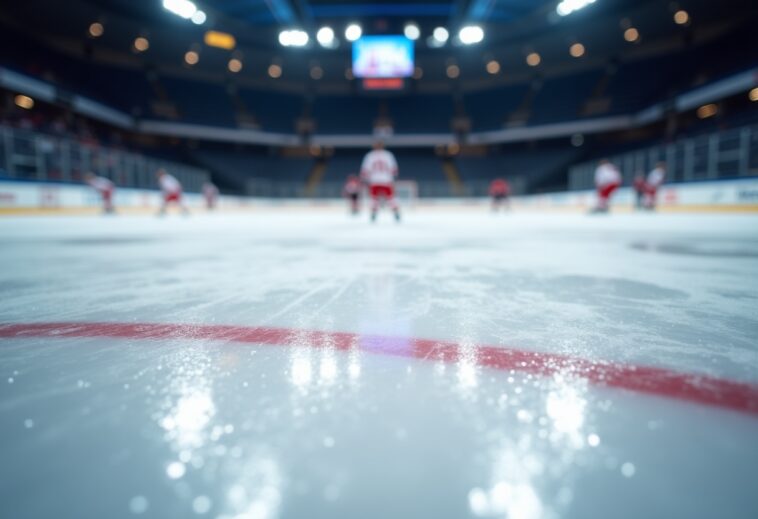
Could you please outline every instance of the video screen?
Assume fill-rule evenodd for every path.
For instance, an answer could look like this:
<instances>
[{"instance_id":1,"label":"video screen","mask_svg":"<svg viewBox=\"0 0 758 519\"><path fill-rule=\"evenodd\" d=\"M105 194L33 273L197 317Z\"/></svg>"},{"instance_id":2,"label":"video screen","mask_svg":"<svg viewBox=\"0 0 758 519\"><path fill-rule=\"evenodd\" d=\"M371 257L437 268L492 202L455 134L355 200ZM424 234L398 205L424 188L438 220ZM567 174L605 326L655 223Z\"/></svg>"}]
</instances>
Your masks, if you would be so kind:
<instances>
[{"instance_id":1,"label":"video screen","mask_svg":"<svg viewBox=\"0 0 758 519\"><path fill-rule=\"evenodd\" d=\"M353 42L353 73L356 78L399 78L412 76L414 69L414 52L413 41L403 36L365 36Z\"/></svg>"}]
</instances>

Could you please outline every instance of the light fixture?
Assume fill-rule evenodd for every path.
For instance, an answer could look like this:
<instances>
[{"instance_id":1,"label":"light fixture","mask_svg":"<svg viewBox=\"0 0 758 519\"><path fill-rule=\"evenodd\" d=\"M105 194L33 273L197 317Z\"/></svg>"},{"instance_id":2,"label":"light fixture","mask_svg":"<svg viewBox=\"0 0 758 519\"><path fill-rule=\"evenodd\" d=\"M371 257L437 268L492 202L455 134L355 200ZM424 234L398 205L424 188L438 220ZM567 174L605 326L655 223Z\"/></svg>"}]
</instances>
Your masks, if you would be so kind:
<instances>
[{"instance_id":1,"label":"light fixture","mask_svg":"<svg viewBox=\"0 0 758 519\"><path fill-rule=\"evenodd\" d=\"M696 113L697 117L701 119L705 119L713 116L717 114L718 108L716 104L712 103L708 104L702 106L697 109Z\"/></svg>"},{"instance_id":2,"label":"light fixture","mask_svg":"<svg viewBox=\"0 0 758 519\"><path fill-rule=\"evenodd\" d=\"M557 14L561 16L566 16L574 12L584 8L589 5L595 2L597 0L563 0L557 5L556 10Z\"/></svg>"},{"instance_id":3,"label":"light fixture","mask_svg":"<svg viewBox=\"0 0 758 519\"><path fill-rule=\"evenodd\" d=\"M283 46L303 47L308 44L309 38L308 34L304 31L297 29L291 29L289 30L284 30L279 33L279 43Z\"/></svg>"},{"instance_id":4,"label":"light fixture","mask_svg":"<svg viewBox=\"0 0 758 519\"><path fill-rule=\"evenodd\" d=\"M15 96L14 101L15 105L23 109L29 110L33 108L35 103L31 97L25 95L19 94Z\"/></svg>"},{"instance_id":5,"label":"light fixture","mask_svg":"<svg viewBox=\"0 0 758 519\"><path fill-rule=\"evenodd\" d=\"M673 18L676 24L681 25L686 25L689 21L689 15L687 11L683 10L680 10L676 11Z\"/></svg>"},{"instance_id":6,"label":"light fixture","mask_svg":"<svg viewBox=\"0 0 758 519\"><path fill-rule=\"evenodd\" d=\"M354 42L362 36L362 29L360 25L356 23L352 23L346 27L345 32L345 38L349 41Z\"/></svg>"},{"instance_id":7,"label":"light fixture","mask_svg":"<svg viewBox=\"0 0 758 519\"><path fill-rule=\"evenodd\" d=\"M191 66L197 64L199 60L199 54L195 51L187 51L184 56L184 60L186 64Z\"/></svg>"},{"instance_id":8,"label":"light fixture","mask_svg":"<svg viewBox=\"0 0 758 519\"><path fill-rule=\"evenodd\" d=\"M404 28L404 34L408 39L413 40L417 40L420 36L420 29L415 23L411 22L406 24Z\"/></svg>"},{"instance_id":9,"label":"light fixture","mask_svg":"<svg viewBox=\"0 0 758 519\"><path fill-rule=\"evenodd\" d=\"M207 16L204 11L198 10L197 10L190 18L193 23L197 25L202 25L207 20Z\"/></svg>"},{"instance_id":10,"label":"light fixture","mask_svg":"<svg viewBox=\"0 0 758 519\"><path fill-rule=\"evenodd\" d=\"M758 87L751 89L748 94L749 99L754 102L758 101Z\"/></svg>"},{"instance_id":11,"label":"light fixture","mask_svg":"<svg viewBox=\"0 0 758 519\"><path fill-rule=\"evenodd\" d=\"M472 25L472 26L463 26L459 32L459 38L462 43L468 45L474 44L478 43L482 41L484 37L484 33L483 29L479 26Z\"/></svg>"},{"instance_id":12,"label":"light fixture","mask_svg":"<svg viewBox=\"0 0 758 519\"><path fill-rule=\"evenodd\" d=\"M529 66L534 67L538 66L541 62L541 56L536 52L530 52L526 57L526 62Z\"/></svg>"},{"instance_id":13,"label":"light fixture","mask_svg":"<svg viewBox=\"0 0 758 519\"><path fill-rule=\"evenodd\" d=\"M441 44L446 43L449 38L449 33L447 29L443 27L436 27L433 32L433 36L434 40Z\"/></svg>"},{"instance_id":14,"label":"light fixture","mask_svg":"<svg viewBox=\"0 0 758 519\"><path fill-rule=\"evenodd\" d=\"M570 46L569 52L572 57L577 58L582 57L585 53L585 48L583 44L579 43L575 43Z\"/></svg>"},{"instance_id":15,"label":"light fixture","mask_svg":"<svg viewBox=\"0 0 758 519\"><path fill-rule=\"evenodd\" d=\"M149 49L149 42L147 38L140 36L135 39L133 43L133 47L135 51L139 52L143 52Z\"/></svg>"},{"instance_id":16,"label":"light fixture","mask_svg":"<svg viewBox=\"0 0 758 519\"><path fill-rule=\"evenodd\" d=\"M89 27L88 32L91 37L97 38L103 35L104 31L104 26L98 22L93 22Z\"/></svg>"},{"instance_id":17,"label":"light fixture","mask_svg":"<svg viewBox=\"0 0 758 519\"><path fill-rule=\"evenodd\" d=\"M460 70L458 66L454 64L452 64L447 66L446 72L447 76L451 79L453 79L458 78L460 74Z\"/></svg>"},{"instance_id":18,"label":"light fixture","mask_svg":"<svg viewBox=\"0 0 758 519\"><path fill-rule=\"evenodd\" d=\"M489 61L486 65L486 69L488 73L494 75L499 73L501 68L499 62L493 59Z\"/></svg>"},{"instance_id":19,"label":"light fixture","mask_svg":"<svg viewBox=\"0 0 758 519\"><path fill-rule=\"evenodd\" d=\"M328 48L334 46L335 42L335 35L333 29L330 27L321 27L318 31L316 36L317 40L321 46Z\"/></svg>"},{"instance_id":20,"label":"light fixture","mask_svg":"<svg viewBox=\"0 0 758 519\"><path fill-rule=\"evenodd\" d=\"M636 28L632 27L628 27L624 32L624 39L629 42L635 42L639 40L639 32Z\"/></svg>"},{"instance_id":21,"label":"light fixture","mask_svg":"<svg viewBox=\"0 0 758 519\"><path fill-rule=\"evenodd\" d=\"M228 33L217 31L207 31L204 36L204 43L209 46L226 50L231 50L235 48L236 44L236 40L234 36Z\"/></svg>"},{"instance_id":22,"label":"light fixture","mask_svg":"<svg viewBox=\"0 0 758 519\"><path fill-rule=\"evenodd\" d=\"M268 74L271 78L276 79L282 76L282 68L280 65L276 64L271 64L268 68Z\"/></svg>"},{"instance_id":23,"label":"light fixture","mask_svg":"<svg viewBox=\"0 0 758 519\"><path fill-rule=\"evenodd\" d=\"M233 73L237 73L241 71L243 67L243 65L240 59L237 58L233 58L229 60L228 65L228 70Z\"/></svg>"},{"instance_id":24,"label":"light fixture","mask_svg":"<svg viewBox=\"0 0 758 519\"><path fill-rule=\"evenodd\" d=\"M185 19L189 19L196 13L197 9L196 5L189 0L163 0L162 4L165 9Z\"/></svg>"}]
</instances>

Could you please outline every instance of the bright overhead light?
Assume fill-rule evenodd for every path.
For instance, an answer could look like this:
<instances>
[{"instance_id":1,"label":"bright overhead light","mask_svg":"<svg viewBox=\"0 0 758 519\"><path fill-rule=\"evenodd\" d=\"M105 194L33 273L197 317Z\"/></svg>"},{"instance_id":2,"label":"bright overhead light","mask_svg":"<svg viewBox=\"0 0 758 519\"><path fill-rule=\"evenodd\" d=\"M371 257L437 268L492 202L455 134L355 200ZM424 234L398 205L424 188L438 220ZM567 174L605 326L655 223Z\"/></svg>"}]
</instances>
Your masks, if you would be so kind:
<instances>
[{"instance_id":1,"label":"bright overhead light","mask_svg":"<svg viewBox=\"0 0 758 519\"><path fill-rule=\"evenodd\" d=\"M283 46L303 47L308 44L309 38L308 34L304 31L297 29L292 30L285 30L280 32L279 37L279 43Z\"/></svg>"},{"instance_id":2,"label":"bright overhead light","mask_svg":"<svg viewBox=\"0 0 758 519\"><path fill-rule=\"evenodd\" d=\"M90 25L89 30L89 35L94 38L101 37L104 32L104 28L102 24L98 22L95 22Z\"/></svg>"},{"instance_id":3,"label":"bright overhead light","mask_svg":"<svg viewBox=\"0 0 758 519\"><path fill-rule=\"evenodd\" d=\"M21 108L28 110L32 109L34 106L34 101L31 97L21 94L15 95L14 101L15 105Z\"/></svg>"},{"instance_id":4,"label":"bright overhead light","mask_svg":"<svg viewBox=\"0 0 758 519\"><path fill-rule=\"evenodd\" d=\"M433 32L433 38L438 42L443 44L447 41L449 37L449 33L447 29L443 27L436 27Z\"/></svg>"},{"instance_id":5,"label":"bright overhead light","mask_svg":"<svg viewBox=\"0 0 758 519\"><path fill-rule=\"evenodd\" d=\"M354 23L347 26L345 30L345 38L349 41L355 41L361 37L362 33L362 29L360 25Z\"/></svg>"},{"instance_id":6,"label":"bright overhead light","mask_svg":"<svg viewBox=\"0 0 758 519\"><path fill-rule=\"evenodd\" d=\"M748 94L750 101L754 102L758 101L758 87L751 89Z\"/></svg>"},{"instance_id":7,"label":"bright overhead light","mask_svg":"<svg viewBox=\"0 0 758 519\"><path fill-rule=\"evenodd\" d=\"M681 25L686 25L689 21L689 17L690 19L688 12L684 10L678 10L674 15L674 20L676 24Z\"/></svg>"},{"instance_id":8,"label":"bright overhead light","mask_svg":"<svg viewBox=\"0 0 758 519\"><path fill-rule=\"evenodd\" d=\"M459 32L459 38L462 43L467 45L474 44L478 43L482 41L484 37L484 32L482 28L478 26L464 26Z\"/></svg>"},{"instance_id":9,"label":"bright overhead light","mask_svg":"<svg viewBox=\"0 0 758 519\"><path fill-rule=\"evenodd\" d=\"M207 31L204 36L204 43L209 46L226 50L231 50L235 48L236 44L236 40L234 36L230 34L218 31Z\"/></svg>"},{"instance_id":10,"label":"bright overhead light","mask_svg":"<svg viewBox=\"0 0 758 519\"><path fill-rule=\"evenodd\" d=\"M494 75L499 73L501 68L499 62L495 60L490 60L486 65L486 69L488 73Z\"/></svg>"},{"instance_id":11,"label":"bright overhead light","mask_svg":"<svg viewBox=\"0 0 758 519\"><path fill-rule=\"evenodd\" d=\"M595 2L597 0L562 0L557 6L556 11L558 15L562 16L566 16L574 12L584 8L589 5Z\"/></svg>"},{"instance_id":12,"label":"bright overhead light","mask_svg":"<svg viewBox=\"0 0 758 519\"><path fill-rule=\"evenodd\" d=\"M185 55L184 57L185 63L191 66L197 64L199 60L199 54L195 51L188 51Z\"/></svg>"},{"instance_id":13,"label":"bright overhead light","mask_svg":"<svg viewBox=\"0 0 758 519\"><path fill-rule=\"evenodd\" d=\"M243 67L241 60L236 58L232 58L228 63L228 70L233 73L237 73L241 71Z\"/></svg>"},{"instance_id":14,"label":"bright overhead light","mask_svg":"<svg viewBox=\"0 0 758 519\"><path fill-rule=\"evenodd\" d=\"M196 5L189 0L163 0L162 4L165 9L185 19L189 19L196 13L197 9Z\"/></svg>"},{"instance_id":15,"label":"bright overhead light","mask_svg":"<svg viewBox=\"0 0 758 519\"><path fill-rule=\"evenodd\" d=\"M335 33L331 27L323 27L318 30L316 37L318 42L324 47L332 47L335 42Z\"/></svg>"},{"instance_id":16,"label":"bright overhead light","mask_svg":"<svg viewBox=\"0 0 758 519\"><path fill-rule=\"evenodd\" d=\"M635 42L639 40L639 32L636 28L632 27L630 27L624 31L624 39L629 42Z\"/></svg>"},{"instance_id":17,"label":"bright overhead light","mask_svg":"<svg viewBox=\"0 0 758 519\"><path fill-rule=\"evenodd\" d=\"M420 36L420 30L418 26L414 23L407 23L404 28L404 34L408 39L413 40L417 40Z\"/></svg>"},{"instance_id":18,"label":"bright overhead light","mask_svg":"<svg viewBox=\"0 0 758 519\"><path fill-rule=\"evenodd\" d=\"M141 36L136 38L133 43L133 47L135 51L139 52L143 52L149 49L149 42L147 38Z\"/></svg>"},{"instance_id":19,"label":"bright overhead light","mask_svg":"<svg viewBox=\"0 0 758 519\"><path fill-rule=\"evenodd\" d=\"M538 66L541 62L541 56L536 52L532 52L527 55L526 60L527 64L532 67L534 67Z\"/></svg>"},{"instance_id":20,"label":"bright overhead light","mask_svg":"<svg viewBox=\"0 0 758 519\"><path fill-rule=\"evenodd\" d=\"M282 69L280 65L276 64L271 64L268 69L268 74L271 78L276 79L282 76Z\"/></svg>"},{"instance_id":21,"label":"bright overhead light","mask_svg":"<svg viewBox=\"0 0 758 519\"><path fill-rule=\"evenodd\" d=\"M582 57L585 53L585 48L583 44L577 42L577 43L572 44L569 49L569 52L571 56L577 58Z\"/></svg>"},{"instance_id":22,"label":"bright overhead light","mask_svg":"<svg viewBox=\"0 0 758 519\"><path fill-rule=\"evenodd\" d=\"M207 16L204 11L200 10L197 10L190 18L193 23L197 25L202 25L207 20Z\"/></svg>"}]
</instances>

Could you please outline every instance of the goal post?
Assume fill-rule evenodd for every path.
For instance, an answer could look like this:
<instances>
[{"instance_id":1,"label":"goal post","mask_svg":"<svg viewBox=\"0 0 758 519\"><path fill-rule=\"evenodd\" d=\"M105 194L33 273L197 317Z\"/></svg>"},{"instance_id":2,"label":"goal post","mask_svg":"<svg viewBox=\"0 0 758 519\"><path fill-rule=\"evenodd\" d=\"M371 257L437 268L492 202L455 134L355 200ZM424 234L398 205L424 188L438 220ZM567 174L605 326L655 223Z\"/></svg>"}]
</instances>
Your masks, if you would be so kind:
<instances>
[{"instance_id":1,"label":"goal post","mask_svg":"<svg viewBox=\"0 0 758 519\"><path fill-rule=\"evenodd\" d=\"M418 200L418 183L413 180L399 180L394 183L395 191L395 197L400 205L406 207L411 207L415 206Z\"/></svg>"}]
</instances>

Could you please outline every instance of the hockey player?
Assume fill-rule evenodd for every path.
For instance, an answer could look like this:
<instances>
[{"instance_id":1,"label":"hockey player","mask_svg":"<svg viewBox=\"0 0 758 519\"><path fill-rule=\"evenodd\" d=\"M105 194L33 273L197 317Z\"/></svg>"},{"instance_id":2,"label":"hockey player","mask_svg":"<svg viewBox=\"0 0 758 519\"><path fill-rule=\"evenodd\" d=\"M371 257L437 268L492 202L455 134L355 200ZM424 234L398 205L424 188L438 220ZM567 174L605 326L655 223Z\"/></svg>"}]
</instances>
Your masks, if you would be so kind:
<instances>
[{"instance_id":1,"label":"hockey player","mask_svg":"<svg viewBox=\"0 0 758 519\"><path fill-rule=\"evenodd\" d=\"M368 186L371 198L371 222L375 221L380 205L386 203L393 211L396 221L400 222L400 211L394 196L394 181L398 174L398 168L396 160L393 154L384 148L383 142L377 141L370 152L364 158L361 168L361 176Z\"/></svg>"},{"instance_id":2,"label":"hockey player","mask_svg":"<svg viewBox=\"0 0 758 519\"><path fill-rule=\"evenodd\" d=\"M655 209L656 204L657 192L660 187L664 182L666 174L666 164L663 162L658 162L655 167L648 175L645 184L643 205L647 209Z\"/></svg>"},{"instance_id":3,"label":"hockey player","mask_svg":"<svg viewBox=\"0 0 758 519\"><path fill-rule=\"evenodd\" d=\"M646 186L646 180L643 172L638 172L635 176L633 180L633 187L635 194L635 208L639 210L643 208L643 201L645 196Z\"/></svg>"},{"instance_id":4,"label":"hockey player","mask_svg":"<svg viewBox=\"0 0 758 519\"><path fill-rule=\"evenodd\" d=\"M493 211L498 211L502 205L503 207L509 208L510 187L507 181L503 179L497 178L490 183L489 190L490 197L492 198L492 207Z\"/></svg>"},{"instance_id":5,"label":"hockey player","mask_svg":"<svg viewBox=\"0 0 758 519\"><path fill-rule=\"evenodd\" d=\"M187 208L183 205L182 198L182 187L180 182L175 177L171 175L164 169L160 168L156 173L163 197L162 204L159 212L159 216L164 216L169 203L174 202L179 206L183 214L187 215L189 212Z\"/></svg>"},{"instance_id":6,"label":"hockey player","mask_svg":"<svg viewBox=\"0 0 758 519\"><path fill-rule=\"evenodd\" d=\"M598 199L597 207L592 211L597 213L602 212L608 212L609 208L609 202L610 198L614 192L621 184L622 179L621 174L616 166L612 164L609 160L603 158L600 162L595 172L595 182Z\"/></svg>"},{"instance_id":7,"label":"hockey player","mask_svg":"<svg viewBox=\"0 0 758 519\"><path fill-rule=\"evenodd\" d=\"M216 206L218 200L219 192L218 188L212 183L208 181L208 182L203 183L202 190L203 196L205 200L206 204L206 208L210 211L214 210Z\"/></svg>"},{"instance_id":8,"label":"hockey player","mask_svg":"<svg viewBox=\"0 0 758 519\"><path fill-rule=\"evenodd\" d=\"M113 197L115 189L114 183L110 180L104 177L97 176L93 173L89 172L84 175L85 182L97 191L101 196L103 204L103 210L105 214L109 214L114 213Z\"/></svg>"},{"instance_id":9,"label":"hockey player","mask_svg":"<svg viewBox=\"0 0 758 519\"><path fill-rule=\"evenodd\" d=\"M343 194L349 201L351 214L356 215L359 213L360 192L362 188L362 184L359 177L355 175L349 175L343 189Z\"/></svg>"}]
</instances>

